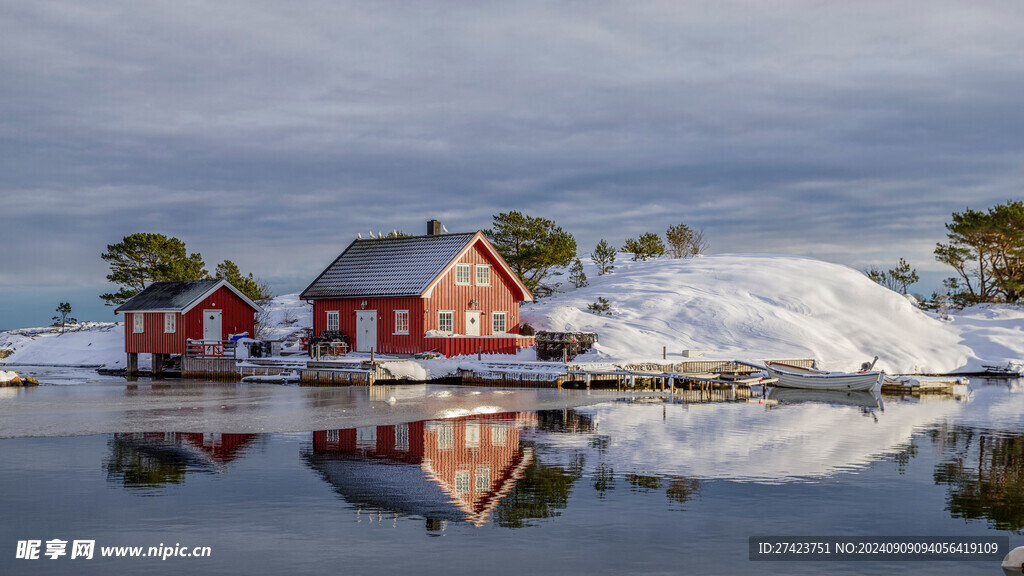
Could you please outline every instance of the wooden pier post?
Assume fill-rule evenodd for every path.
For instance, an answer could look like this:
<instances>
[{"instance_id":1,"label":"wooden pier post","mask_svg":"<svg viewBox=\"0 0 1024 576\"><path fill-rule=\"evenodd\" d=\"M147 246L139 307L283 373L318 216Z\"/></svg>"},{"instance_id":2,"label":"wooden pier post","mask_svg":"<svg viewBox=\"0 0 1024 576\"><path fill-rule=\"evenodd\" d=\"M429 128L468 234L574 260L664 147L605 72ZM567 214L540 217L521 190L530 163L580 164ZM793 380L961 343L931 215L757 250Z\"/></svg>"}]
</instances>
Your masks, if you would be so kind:
<instances>
[{"instance_id":1,"label":"wooden pier post","mask_svg":"<svg viewBox=\"0 0 1024 576\"><path fill-rule=\"evenodd\" d=\"M585 379L586 389L589 390L591 389L591 376L588 372L585 376Z\"/></svg>"},{"instance_id":2,"label":"wooden pier post","mask_svg":"<svg viewBox=\"0 0 1024 576\"><path fill-rule=\"evenodd\" d=\"M138 374L138 353L127 353L126 375L133 376Z\"/></svg>"},{"instance_id":3,"label":"wooden pier post","mask_svg":"<svg viewBox=\"0 0 1024 576\"><path fill-rule=\"evenodd\" d=\"M674 395L675 393L675 379L674 375L670 375L669 378L670 393Z\"/></svg>"}]
</instances>

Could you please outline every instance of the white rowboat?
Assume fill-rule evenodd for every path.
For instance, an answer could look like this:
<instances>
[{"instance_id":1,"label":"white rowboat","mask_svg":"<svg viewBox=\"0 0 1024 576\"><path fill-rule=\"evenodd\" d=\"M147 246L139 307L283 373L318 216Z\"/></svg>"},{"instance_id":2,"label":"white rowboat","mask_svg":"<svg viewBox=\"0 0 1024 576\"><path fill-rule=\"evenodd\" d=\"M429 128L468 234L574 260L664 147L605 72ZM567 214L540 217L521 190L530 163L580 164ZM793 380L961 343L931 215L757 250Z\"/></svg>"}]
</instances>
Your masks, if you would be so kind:
<instances>
[{"instance_id":1,"label":"white rowboat","mask_svg":"<svg viewBox=\"0 0 1024 576\"><path fill-rule=\"evenodd\" d=\"M882 371L872 371L851 373L828 372L784 364L765 362L766 368L770 377L777 379L776 386L790 388L821 390L869 391L880 385L883 375Z\"/></svg>"}]
</instances>

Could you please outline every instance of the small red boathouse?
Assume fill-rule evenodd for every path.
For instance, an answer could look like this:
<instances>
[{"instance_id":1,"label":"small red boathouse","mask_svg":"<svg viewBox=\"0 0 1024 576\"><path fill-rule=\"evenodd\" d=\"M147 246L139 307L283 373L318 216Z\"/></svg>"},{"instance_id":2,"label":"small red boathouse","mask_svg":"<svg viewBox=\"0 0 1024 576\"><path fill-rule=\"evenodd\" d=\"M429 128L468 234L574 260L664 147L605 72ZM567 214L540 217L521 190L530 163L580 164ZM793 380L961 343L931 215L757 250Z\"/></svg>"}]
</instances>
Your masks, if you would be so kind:
<instances>
[{"instance_id":1,"label":"small red boathouse","mask_svg":"<svg viewBox=\"0 0 1024 576\"><path fill-rule=\"evenodd\" d=\"M125 313L125 351L128 355L128 369L130 373L137 371L139 353L153 354L153 372L160 372L164 360L170 355L185 355L190 341L202 341L206 355L222 355L228 335L246 332L252 337L255 333L256 316L262 309L226 280L154 282L116 309L114 314Z\"/></svg>"}]
</instances>

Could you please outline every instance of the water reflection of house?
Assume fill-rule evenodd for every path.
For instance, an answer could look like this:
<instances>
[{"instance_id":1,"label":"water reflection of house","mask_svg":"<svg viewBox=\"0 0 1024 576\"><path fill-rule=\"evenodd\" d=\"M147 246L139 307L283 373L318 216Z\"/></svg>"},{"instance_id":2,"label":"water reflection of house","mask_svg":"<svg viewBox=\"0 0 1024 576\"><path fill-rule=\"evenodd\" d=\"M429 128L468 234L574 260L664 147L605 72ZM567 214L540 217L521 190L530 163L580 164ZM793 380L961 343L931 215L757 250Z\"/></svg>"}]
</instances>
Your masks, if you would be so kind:
<instances>
[{"instance_id":1,"label":"water reflection of house","mask_svg":"<svg viewBox=\"0 0 1024 576\"><path fill-rule=\"evenodd\" d=\"M182 433L147 432L143 433L115 433L110 443L111 453L104 465L110 481L115 481L131 488L154 488L170 484L182 484L187 471L220 471L225 465L241 456L252 441L256 438L256 434Z\"/></svg>"},{"instance_id":2,"label":"water reflection of house","mask_svg":"<svg viewBox=\"0 0 1024 576\"><path fill-rule=\"evenodd\" d=\"M464 521L480 526L488 521L494 508L513 487L533 458L532 448L520 448L519 429L521 425L536 423L534 413L507 413L445 420L422 421L396 425L314 432L312 452L306 455L307 461L351 504L422 516L430 520Z\"/></svg>"}]
</instances>

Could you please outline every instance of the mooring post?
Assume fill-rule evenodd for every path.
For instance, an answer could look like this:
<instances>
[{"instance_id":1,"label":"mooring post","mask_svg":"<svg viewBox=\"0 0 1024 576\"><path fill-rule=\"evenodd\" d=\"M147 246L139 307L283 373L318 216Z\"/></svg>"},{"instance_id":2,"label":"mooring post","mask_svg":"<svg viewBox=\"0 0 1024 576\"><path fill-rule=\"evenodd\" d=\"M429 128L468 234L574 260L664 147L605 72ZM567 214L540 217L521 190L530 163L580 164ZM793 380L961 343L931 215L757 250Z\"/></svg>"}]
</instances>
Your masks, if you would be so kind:
<instances>
[{"instance_id":1,"label":"mooring post","mask_svg":"<svg viewBox=\"0 0 1024 576\"><path fill-rule=\"evenodd\" d=\"M674 395L675 393L675 379L674 375L670 375L669 378L670 393Z\"/></svg>"},{"instance_id":2,"label":"mooring post","mask_svg":"<svg viewBox=\"0 0 1024 576\"><path fill-rule=\"evenodd\" d=\"M482 346L480 345L478 345L478 360L479 362L482 358Z\"/></svg>"},{"instance_id":3,"label":"mooring post","mask_svg":"<svg viewBox=\"0 0 1024 576\"><path fill-rule=\"evenodd\" d=\"M374 361L375 357L375 347L371 347L371 351L370 349L371 355L371 365Z\"/></svg>"},{"instance_id":4,"label":"mooring post","mask_svg":"<svg viewBox=\"0 0 1024 576\"><path fill-rule=\"evenodd\" d=\"M567 364L567 348L564 348L563 346L563 363L566 364Z\"/></svg>"},{"instance_id":5,"label":"mooring post","mask_svg":"<svg viewBox=\"0 0 1024 576\"><path fill-rule=\"evenodd\" d=\"M590 390L591 386L591 376L588 372L585 376L585 382L587 391L588 390Z\"/></svg>"},{"instance_id":6,"label":"mooring post","mask_svg":"<svg viewBox=\"0 0 1024 576\"><path fill-rule=\"evenodd\" d=\"M629 378L629 386L631 390L635 390L635 375L631 374Z\"/></svg>"},{"instance_id":7,"label":"mooring post","mask_svg":"<svg viewBox=\"0 0 1024 576\"><path fill-rule=\"evenodd\" d=\"M667 346L663 346L663 360L667 359Z\"/></svg>"}]
</instances>

